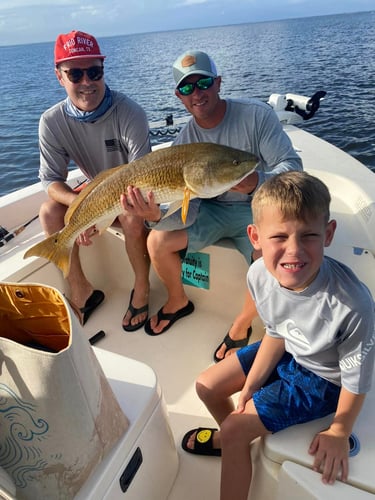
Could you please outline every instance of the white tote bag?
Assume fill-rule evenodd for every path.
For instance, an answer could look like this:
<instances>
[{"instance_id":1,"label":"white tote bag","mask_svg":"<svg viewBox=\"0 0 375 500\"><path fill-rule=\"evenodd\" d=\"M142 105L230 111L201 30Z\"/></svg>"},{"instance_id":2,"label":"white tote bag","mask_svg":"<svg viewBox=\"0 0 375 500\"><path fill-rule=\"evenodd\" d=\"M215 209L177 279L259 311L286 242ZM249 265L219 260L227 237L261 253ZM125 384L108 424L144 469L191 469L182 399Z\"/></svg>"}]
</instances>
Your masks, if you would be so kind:
<instances>
[{"instance_id":1,"label":"white tote bag","mask_svg":"<svg viewBox=\"0 0 375 500\"><path fill-rule=\"evenodd\" d=\"M16 283L0 283L0 464L16 486L16 495L19 500L71 499L80 489L97 465L126 431L128 423L77 320L64 296L55 288L38 284Z\"/></svg>"}]
</instances>

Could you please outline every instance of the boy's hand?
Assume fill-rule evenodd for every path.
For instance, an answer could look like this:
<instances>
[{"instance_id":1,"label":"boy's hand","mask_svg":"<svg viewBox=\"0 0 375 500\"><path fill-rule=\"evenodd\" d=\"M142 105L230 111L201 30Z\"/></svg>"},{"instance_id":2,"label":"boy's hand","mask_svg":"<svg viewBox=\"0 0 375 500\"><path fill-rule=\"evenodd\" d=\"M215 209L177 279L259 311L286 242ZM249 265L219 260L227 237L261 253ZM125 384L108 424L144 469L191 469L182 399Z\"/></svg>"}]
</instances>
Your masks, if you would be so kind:
<instances>
[{"instance_id":1,"label":"boy's hand","mask_svg":"<svg viewBox=\"0 0 375 500\"><path fill-rule=\"evenodd\" d=\"M253 391L250 389L245 386L247 385L245 385L240 394L238 401L237 408L234 413L242 413L245 409L246 403L251 399L253 395Z\"/></svg>"},{"instance_id":2,"label":"boy's hand","mask_svg":"<svg viewBox=\"0 0 375 500\"><path fill-rule=\"evenodd\" d=\"M328 429L317 434L311 443L308 451L311 455L315 455L313 466L313 471L322 472L322 481L326 484L333 484L338 477L344 482L347 482L348 471L349 441L347 435L343 435L336 433L330 429Z\"/></svg>"}]
</instances>

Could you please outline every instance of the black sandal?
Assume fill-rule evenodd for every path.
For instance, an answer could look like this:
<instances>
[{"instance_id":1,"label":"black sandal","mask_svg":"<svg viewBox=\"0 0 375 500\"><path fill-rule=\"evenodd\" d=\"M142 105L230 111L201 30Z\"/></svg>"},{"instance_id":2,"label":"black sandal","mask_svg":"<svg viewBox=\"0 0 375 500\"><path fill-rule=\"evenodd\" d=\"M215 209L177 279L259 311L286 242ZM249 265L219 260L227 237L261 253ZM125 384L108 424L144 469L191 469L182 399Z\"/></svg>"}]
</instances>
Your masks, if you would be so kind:
<instances>
[{"instance_id":1,"label":"black sandal","mask_svg":"<svg viewBox=\"0 0 375 500\"><path fill-rule=\"evenodd\" d=\"M213 448L213 435L215 431L219 430L215 428L206 428L198 427L200 428L193 429L187 432L183 438L181 445L184 450L189 453L200 455L209 456L221 456L221 448ZM194 440L194 448L189 448L187 445L188 442L193 433L196 433Z\"/></svg>"},{"instance_id":2,"label":"black sandal","mask_svg":"<svg viewBox=\"0 0 375 500\"><path fill-rule=\"evenodd\" d=\"M229 349L245 347L248 343L248 341L252 332L252 328L250 326L247 332L247 337L243 339L237 340L233 340L229 335L229 331L226 335L223 340L217 348L214 353L214 360L216 363L225 359L225 355ZM218 359L217 354L223 344L224 343L226 347L223 358L219 358Z\"/></svg>"},{"instance_id":3,"label":"black sandal","mask_svg":"<svg viewBox=\"0 0 375 500\"><path fill-rule=\"evenodd\" d=\"M190 314L194 311L194 304L190 301L188 301L188 304L174 313L163 313L163 307L159 310L157 314L158 324L162 321L169 321L169 322L160 333L155 333L152 329L150 324L150 320L146 323L145 328L145 332L149 335L153 336L157 336L162 334L168 330L176 321Z\"/></svg>"},{"instance_id":4,"label":"black sandal","mask_svg":"<svg viewBox=\"0 0 375 500\"><path fill-rule=\"evenodd\" d=\"M79 309L79 310L82 315L82 325L85 325L91 315L95 310L103 301L105 297L104 293L100 290L94 290L90 297L87 300L84 306L80 308Z\"/></svg>"},{"instance_id":5,"label":"black sandal","mask_svg":"<svg viewBox=\"0 0 375 500\"><path fill-rule=\"evenodd\" d=\"M128 325L122 325L123 330L128 332L132 332L137 330L143 327L145 324L148 318L148 304L139 308L135 308L132 304L132 301L134 293L134 288L131 292L128 308L125 314L126 317L127 312L130 311L131 315ZM133 325L131 324L131 320L136 316L141 314L145 312L147 312L147 314L144 320L138 323Z\"/></svg>"}]
</instances>

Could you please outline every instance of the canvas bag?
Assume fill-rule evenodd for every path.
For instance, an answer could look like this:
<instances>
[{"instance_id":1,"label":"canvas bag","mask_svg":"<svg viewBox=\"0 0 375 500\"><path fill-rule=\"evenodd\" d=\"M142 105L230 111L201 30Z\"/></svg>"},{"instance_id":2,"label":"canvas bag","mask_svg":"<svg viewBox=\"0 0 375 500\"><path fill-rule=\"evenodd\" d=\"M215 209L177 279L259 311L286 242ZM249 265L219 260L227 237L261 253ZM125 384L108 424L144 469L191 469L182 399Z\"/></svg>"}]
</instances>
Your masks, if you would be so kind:
<instances>
[{"instance_id":1,"label":"canvas bag","mask_svg":"<svg viewBox=\"0 0 375 500\"><path fill-rule=\"evenodd\" d=\"M0 463L16 486L17 500L71 499L78 492L93 470L125 432L129 422L121 409L96 358L94 353L67 301L57 289L40 284L14 283L0 283Z\"/></svg>"}]
</instances>

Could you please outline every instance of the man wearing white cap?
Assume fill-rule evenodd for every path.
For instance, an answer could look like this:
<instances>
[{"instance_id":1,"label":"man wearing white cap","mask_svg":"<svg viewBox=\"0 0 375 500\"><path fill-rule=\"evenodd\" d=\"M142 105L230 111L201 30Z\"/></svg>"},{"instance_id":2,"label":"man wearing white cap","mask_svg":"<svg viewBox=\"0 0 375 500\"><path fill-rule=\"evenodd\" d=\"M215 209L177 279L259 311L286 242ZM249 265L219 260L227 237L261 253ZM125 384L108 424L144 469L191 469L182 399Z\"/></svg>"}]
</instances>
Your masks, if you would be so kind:
<instances>
[{"instance_id":1,"label":"man wearing white cap","mask_svg":"<svg viewBox=\"0 0 375 500\"><path fill-rule=\"evenodd\" d=\"M250 265L253 251L247 236L247 226L252 223L251 198L256 189L270 176L287 170L302 170L302 163L272 108L257 99L237 100L220 98L221 78L211 57L202 51L192 50L179 56L173 65L173 74L176 86L175 93L192 116L173 144L201 142L218 143L242 150L246 150L256 155L260 160L255 172L251 174L233 189L213 199L191 200L189 207L187 226L178 225L181 218L179 212L163 219L160 208L155 209L154 217L150 218L153 229L148 238L148 248L152 264L168 292L167 303L145 323L145 330L150 335L158 335L165 332L179 319L192 313L195 307L187 297L181 279L181 259L186 253L199 251L223 238L230 238ZM242 311L223 340L215 351L214 360L219 361L247 343L251 332L251 322L257 313L247 291L246 298Z\"/></svg>"},{"instance_id":2,"label":"man wearing white cap","mask_svg":"<svg viewBox=\"0 0 375 500\"><path fill-rule=\"evenodd\" d=\"M41 117L39 127L40 165L39 176L49 198L40 208L40 221L47 236L59 230L64 226L64 215L78 194L66 184L69 162L73 161L90 180L102 171L137 159L150 152L149 129L146 114L139 105L123 94L109 89L104 80L104 57L96 40L92 35L79 31L58 35L55 46L55 74L60 84L65 88L67 98L45 111ZM146 244L147 232L142 217L121 215L118 219L124 231L126 249L135 274L135 280L128 308L123 320L123 328L127 331L133 331L144 325L148 315L149 269L150 264ZM95 290L82 271L79 257L78 246L74 244L70 272L67 278L70 289L70 298L83 324L104 299L104 293L100 290ZM78 244L88 245L93 232L93 228L81 234Z\"/></svg>"}]
</instances>

